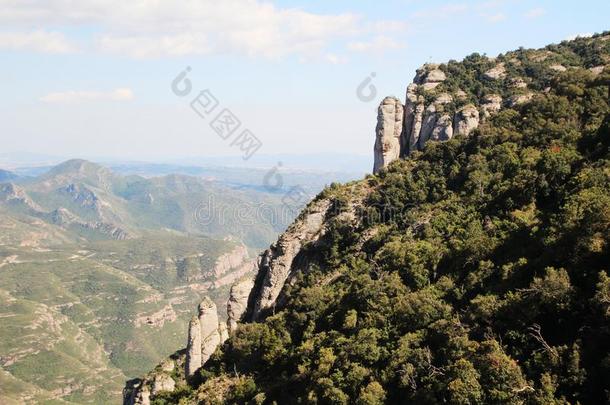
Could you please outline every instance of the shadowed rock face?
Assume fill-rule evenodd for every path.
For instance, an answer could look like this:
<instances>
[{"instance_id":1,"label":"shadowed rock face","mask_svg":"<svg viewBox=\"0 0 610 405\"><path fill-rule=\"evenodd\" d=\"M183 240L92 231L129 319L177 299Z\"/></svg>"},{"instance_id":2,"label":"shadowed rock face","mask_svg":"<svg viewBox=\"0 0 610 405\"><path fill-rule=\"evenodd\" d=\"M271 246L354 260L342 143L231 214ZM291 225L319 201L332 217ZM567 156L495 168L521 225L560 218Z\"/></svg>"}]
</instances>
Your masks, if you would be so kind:
<instances>
[{"instance_id":1,"label":"shadowed rock face","mask_svg":"<svg viewBox=\"0 0 610 405\"><path fill-rule=\"evenodd\" d=\"M248 299L248 308L244 320L253 321L261 319L265 313L272 312L283 287L290 278L306 268L307 264L294 260L304 245L317 241L325 233L324 220L331 203L325 198L312 203L305 209L305 213L294 222L280 237L277 242L262 254L260 259L257 277Z\"/></svg>"},{"instance_id":2,"label":"shadowed rock face","mask_svg":"<svg viewBox=\"0 0 610 405\"><path fill-rule=\"evenodd\" d=\"M254 281L251 279L247 279L235 284L231 287L229 299L227 303L227 309L228 321L227 319L228 333L230 334L234 333L237 328L237 325L247 308L248 301L248 297L254 285Z\"/></svg>"}]
</instances>

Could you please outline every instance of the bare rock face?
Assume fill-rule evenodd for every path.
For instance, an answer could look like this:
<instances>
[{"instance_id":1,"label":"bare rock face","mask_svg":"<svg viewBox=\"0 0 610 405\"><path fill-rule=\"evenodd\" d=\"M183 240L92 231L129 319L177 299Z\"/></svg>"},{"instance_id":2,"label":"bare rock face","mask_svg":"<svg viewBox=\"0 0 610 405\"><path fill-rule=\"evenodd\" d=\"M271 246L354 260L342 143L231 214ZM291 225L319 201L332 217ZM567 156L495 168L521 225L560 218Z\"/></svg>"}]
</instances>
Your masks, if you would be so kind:
<instances>
[{"instance_id":1,"label":"bare rock face","mask_svg":"<svg viewBox=\"0 0 610 405\"><path fill-rule=\"evenodd\" d=\"M151 394L153 397L162 392L173 392L175 388L175 382L169 375L165 374L156 374L153 380Z\"/></svg>"},{"instance_id":2,"label":"bare rock face","mask_svg":"<svg viewBox=\"0 0 610 405\"><path fill-rule=\"evenodd\" d=\"M511 78L509 85L513 88L527 88L527 83L521 78L513 78L512 80Z\"/></svg>"},{"instance_id":3,"label":"bare rock face","mask_svg":"<svg viewBox=\"0 0 610 405\"><path fill-rule=\"evenodd\" d=\"M506 76L506 70L504 64L505 63L501 63L499 64L493 68L485 72L483 76L487 79L490 80L495 80L504 79Z\"/></svg>"},{"instance_id":4,"label":"bare rock face","mask_svg":"<svg viewBox=\"0 0 610 405\"><path fill-rule=\"evenodd\" d=\"M236 331L238 323L241 319L247 308L249 295L254 285L254 280L250 279L246 279L235 284L231 287L229 299L227 303L227 312L228 318L227 322L228 332L230 335Z\"/></svg>"},{"instance_id":5,"label":"bare rock face","mask_svg":"<svg viewBox=\"0 0 610 405\"><path fill-rule=\"evenodd\" d=\"M149 387L147 385L143 384L142 385L136 392L133 400L133 404L136 405L150 405L150 396L151 396Z\"/></svg>"},{"instance_id":6,"label":"bare rock face","mask_svg":"<svg viewBox=\"0 0 610 405\"><path fill-rule=\"evenodd\" d=\"M533 93L527 93L523 94L515 95L509 98L508 102L508 106L512 108L513 107L523 104L531 100L533 96Z\"/></svg>"},{"instance_id":7,"label":"bare rock face","mask_svg":"<svg viewBox=\"0 0 610 405\"><path fill-rule=\"evenodd\" d=\"M444 72L438 68L438 65L434 64L425 64L423 67L417 70L416 75L413 81L416 85L421 85L424 91L429 91L434 89L441 83L446 80L446 76Z\"/></svg>"},{"instance_id":8,"label":"bare rock face","mask_svg":"<svg viewBox=\"0 0 610 405\"><path fill-rule=\"evenodd\" d=\"M449 115L444 113L444 105L453 101L452 96L446 93L443 93L438 96L435 101L426 108L419 135L416 150L423 150L427 141L431 140L435 141L448 140L453 136L453 121Z\"/></svg>"},{"instance_id":9,"label":"bare rock face","mask_svg":"<svg viewBox=\"0 0 610 405\"><path fill-rule=\"evenodd\" d=\"M162 371L170 373L173 372L176 366L175 362L171 359L166 359L160 364Z\"/></svg>"},{"instance_id":10,"label":"bare rock face","mask_svg":"<svg viewBox=\"0 0 610 405\"><path fill-rule=\"evenodd\" d=\"M198 315L201 331L201 361L203 365L214 352L220 343L219 322L216 304L212 300L207 297L206 296L199 305L199 317Z\"/></svg>"},{"instance_id":11,"label":"bare rock face","mask_svg":"<svg viewBox=\"0 0 610 405\"><path fill-rule=\"evenodd\" d=\"M423 150L427 141L429 140L436 124L437 118L436 107L434 104L430 104L425 111L423 120L420 132L418 137L417 150Z\"/></svg>"},{"instance_id":12,"label":"bare rock face","mask_svg":"<svg viewBox=\"0 0 610 405\"><path fill-rule=\"evenodd\" d=\"M589 69L593 74L594 76L598 76L600 74L604 71L605 67L604 65L599 65L601 66L596 66Z\"/></svg>"},{"instance_id":13,"label":"bare rock face","mask_svg":"<svg viewBox=\"0 0 610 405\"><path fill-rule=\"evenodd\" d=\"M373 172L376 173L393 161L400 157L401 137L403 125L403 107L400 101L394 97L386 97L381 103L378 110L378 114L376 132L376 140L374 148L374 165Z\"/></svg>"},{"instance_id":14,"label":"bare rock face","mask_svg":"<svg viewBox=\"0 0 610 405\"><path fill-rule=\"evenodd\" d=\"M245 245L239 245L229 252L220 256L216 261L213 271L215 277L218 278L222 276L226 273L233 269L238 268L243 262L247 260L248 256L248 252Z\"/></svg>"},{"instance_id":15,"label":"bare rock face","mask_svg":"<svg viewBox=\"0 0 610 405\"><path fill-rule=\"evenodd\" d=\"M502 96L495 94L491 94L483 97L482 103L481 107L482 107L484 117L487 118L492 114L499 111L502 105Z\"/></svg>"},{"instance_id":16,"label":"bare rock face","mask_svg":"<svg viewBox=\"0 0 610 405\"><path fill-rule=\"evenodd\" d=\"M186 369L186 375L189 377L195 374L195 373L202 365L202 349L201 328L199 320L197 317L193 317L189 322L187 346Z\"/></svg>"},{"instance_id":17,"label":"bare rock face","mask_svg":"<svg viewBox=\"0 0 610 405\"><path fill-rule=\"evenodd\" d=\"M311 203L294 223L279 237L278 241L261 255L259 263L259 270L248 300L248 308L244 318L248 321L258 321L266 312L273 311L277 300L284 286L293 276L306 268L307 264L294 260L304 245L317 241L325 233L324 220L325 216L330 206L330 201L326 199L321 199Z\"/></svg>"},{"instance_id":18,"label":"bare rock face","mask_svg":"<svg viewBox=\"0 0 610 405\"><path fill-rule=\"evenodd\" d=\"M552 64L554 65L550 65L549 68L557 72L563 72L567 70L568 69L564 66L560 64Z\"/></svg>"},{"instance_id":19,"label":"bare rock face","mask_svg":"<svg viewBox=\"0 0 610 405\"><path fill-rule=\"evenodd\" d=\"M453 121L450 115L446 114L442 114L437 120L434 128L431 135L430 140L437 141L446 141L452 138L453 134Z\"/></svg>"},{"instance_id":20,"label":"bare rock face","mask_svg":"<svg viewBox=\"0 0 610 405\"><path fill-rule=\"evenodd\" d=\"M226 323L222 322L221 322L218 327L220 340L220 345L224 344L229 338L228 328Z\"/></svg>"},{"instance_id":21,"label":"bare rock face","mask_svg":"<svg viewBox=\"0 0 610 405\"><path fill-rule=\"evenodd\" d=\"M475 129L479 126L480 119L478 110L473 104L468 104L457 111L454 118L454 135L461 135L468 136Z\"/></svg>"}]
</instances>

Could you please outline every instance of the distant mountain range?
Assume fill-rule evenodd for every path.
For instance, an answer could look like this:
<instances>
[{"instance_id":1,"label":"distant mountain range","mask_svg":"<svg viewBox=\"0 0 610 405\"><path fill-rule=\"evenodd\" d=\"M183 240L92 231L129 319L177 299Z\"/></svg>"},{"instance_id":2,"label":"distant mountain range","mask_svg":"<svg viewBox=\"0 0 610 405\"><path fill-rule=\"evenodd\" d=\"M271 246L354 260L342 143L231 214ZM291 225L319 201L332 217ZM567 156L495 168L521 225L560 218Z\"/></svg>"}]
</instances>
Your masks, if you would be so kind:
<instances>
[{"instance_id":1,"label":"distant mountain range","mask_svg":"<svg viewBox=\"0 0 610 405\"><path fill-rule=\"evenodd\" d=\"M210 296L220 307L225 305L231 283L254 272L254 252L268 245L292 220L305 201L290 199L294 207L286 207L286 194L295 183L315 194L324 184L337 180L333 174L294 173L283 177L281 188L262 185L265 171L233 170L193 171L197 176L172 173L175 166L161 165L125 166L118 171L87 161L75 159L20 176L10 171L0 171L0 403L53 402L60 403L120 403L123 382L144 372L186 341L185 324L203 295Z\"/></svg>"}]
</instances>

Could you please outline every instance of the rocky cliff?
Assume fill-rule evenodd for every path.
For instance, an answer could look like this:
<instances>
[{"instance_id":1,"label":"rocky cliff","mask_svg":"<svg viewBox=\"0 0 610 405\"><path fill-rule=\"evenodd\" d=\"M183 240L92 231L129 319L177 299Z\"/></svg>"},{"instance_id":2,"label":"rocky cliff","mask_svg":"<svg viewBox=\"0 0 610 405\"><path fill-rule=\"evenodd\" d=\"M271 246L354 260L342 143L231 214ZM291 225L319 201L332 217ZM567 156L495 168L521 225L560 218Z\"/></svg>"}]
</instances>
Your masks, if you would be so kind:
<instances>
[{"instance_id":1,"label":"rocky cliff","mask_svg":"<svg viewBox=\"0 0 610 405\"><path fill-rule=\"evenodd\" d=\"M606 313L610 283L603 270L608 256L608 154L610 122L610 100L605 99L610 83L610 34L537 50L519 50L492 58L475 54L460 62L423 65L407 88L404 105L397 97L385 97L379 108L376 127L374 175L349 185L328 187L307 206L291 226L258 258L256 279L233 287L227 308L229 339L215 337L207 348L204 336L221 334L211 308L203 306L211 325L204 329L201 315L189 324L189 344L179 366L186 369L186 393L167 398L217 403L297 403L556 403L602 398L600 350L583 342L590 339L598 345L607 340ZM146 377L133 398L149 397L158 371ZM218 349L211 359L206 369L205 353Z\"/></svg>"},{"instance_id":2,"label":"rocky cliff","mask_svg":"<svg viewBox=\"0 0 610 405\"><path fill-rule=\"evenodd\" d=\"M403 105L397 97L385 97L378 108L373 172L377 173L396 159L408 156L416 151L422 151L428 141L446 141L456 136L469 136L484 121L503 108L514 108L529 101L536 93L549 92L548 79L578 66L563 66L567 63L555 50L519 50L492 58L474 54L462 62L451 61L444 64L425 64L417 71L412 83L407 86ZM594 75L599 75L603 70L604 64L587 68ZM603 63L604 59L600 58L590 64ZM473 69L464 73L464 65Z\"/></svg>"}]
</instances>

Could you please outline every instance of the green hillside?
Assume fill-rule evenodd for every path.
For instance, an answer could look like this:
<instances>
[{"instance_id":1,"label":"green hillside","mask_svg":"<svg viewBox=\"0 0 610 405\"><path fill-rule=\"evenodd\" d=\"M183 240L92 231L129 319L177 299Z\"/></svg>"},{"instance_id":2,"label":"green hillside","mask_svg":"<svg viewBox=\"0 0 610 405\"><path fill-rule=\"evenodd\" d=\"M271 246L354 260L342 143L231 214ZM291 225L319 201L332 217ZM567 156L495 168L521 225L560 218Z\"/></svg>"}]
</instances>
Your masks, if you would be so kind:
<instances>
[{"instance_id":1,"label":"green hillside","mask_svg":"<svg viewBox=\"0 0 610 405\"><path fill-rule=\"evenodd\" d=\"M325 236L299 251L299 262L309 264L282 292L284 299L262 321L243 324L191 381L179 379L176 391L155 396L151 403L354 404L600 404L610 402L610 129L610 35L605 34L550 46L540 50L519 50L491 59L478 55L439 66L448 76L437 91L462 89L472 103L492 92L511 98L523 90L511 84L517 76L528 82L529 99L503 106L468 137L456 137L446 142L429 142L424 149L361 181L328 187L316 199L331 201L332 208L325 218ZM484 71L505 62L506 79L498 81L484 79Z\"/></svg>"},{"instance_id":2,"label":"green hillside","mask_svg":"<svg viewBox=\"0 0 610 405\"><path fill-rule=\"evenodd\" d=\"M280 209L280 196L252 191L240 191L194 177L170 176L148 179L137 176L120 176L101 166L82 160L70 160L35 178L3 177L8 181L0 184L0 403L120 403L124 381L144 373L186 341L185 325L203 295L209 296L224 308L232 279L244 276L242 268L216 270L216 261L223 255L242 250L242 242L252 251L268 244L292 217L274 223L253 210L238 218L230 212L220 215L226 207L258 203ZM214 215L203 219L198 211L211 207ZM252 256L240 258L246 265Z\"/></svg>"}]
</instances>

